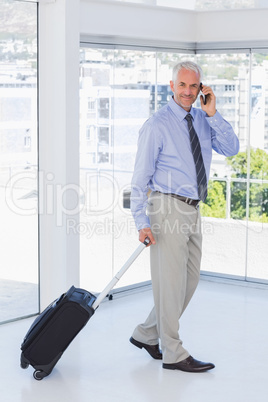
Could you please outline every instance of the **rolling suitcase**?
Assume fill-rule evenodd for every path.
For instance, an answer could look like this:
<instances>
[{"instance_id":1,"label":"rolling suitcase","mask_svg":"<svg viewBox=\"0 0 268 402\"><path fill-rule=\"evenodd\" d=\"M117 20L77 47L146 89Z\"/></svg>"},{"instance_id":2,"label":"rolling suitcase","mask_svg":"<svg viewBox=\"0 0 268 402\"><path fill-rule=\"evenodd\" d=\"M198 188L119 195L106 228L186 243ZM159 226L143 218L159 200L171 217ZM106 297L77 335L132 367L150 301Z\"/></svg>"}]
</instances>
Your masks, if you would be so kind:
<instances>
[{"instance_id":1,"label":"rolling suitcase","mask_svg":"<svg viewBox=\"0 0 268 402\"><path fill-rule=\"evenodd\" d=\"M145 242L140 244L127 261L105 288L97 297L88 291L72 286L69 290L54 301L36 318L26 335L21 346L21 355L20 362L21 368L26 369L31 365L35 370L33 375L36 380L40 380L49 375L60 358L71 342L82 329L95 312L99 305L142 251L148 245L149 240L145 238Z\"/></svg>"}]
</instances>

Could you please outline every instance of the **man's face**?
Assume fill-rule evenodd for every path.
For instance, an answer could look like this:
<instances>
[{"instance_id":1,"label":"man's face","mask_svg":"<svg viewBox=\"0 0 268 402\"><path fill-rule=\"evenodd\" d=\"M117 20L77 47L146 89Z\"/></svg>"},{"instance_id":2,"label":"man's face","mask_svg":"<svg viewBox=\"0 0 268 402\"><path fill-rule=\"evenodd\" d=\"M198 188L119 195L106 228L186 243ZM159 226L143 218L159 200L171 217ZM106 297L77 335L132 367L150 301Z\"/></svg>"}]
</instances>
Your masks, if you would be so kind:
<instances>
[{"instance_id":1,"label":"man's face","mask_svg":"<svg viewBox=\"0 0 268 402\"><path fill-rule=\"evenodd\" d=\"M176 82L170 81L170 85L171 89L174 94L174 98L175 102L179 105L185 110L189 112L191 108L191 106L195 101L200 91L200 76L196 72L189 70L183 69L178 73Z\"/></svg>"}]
</instances>

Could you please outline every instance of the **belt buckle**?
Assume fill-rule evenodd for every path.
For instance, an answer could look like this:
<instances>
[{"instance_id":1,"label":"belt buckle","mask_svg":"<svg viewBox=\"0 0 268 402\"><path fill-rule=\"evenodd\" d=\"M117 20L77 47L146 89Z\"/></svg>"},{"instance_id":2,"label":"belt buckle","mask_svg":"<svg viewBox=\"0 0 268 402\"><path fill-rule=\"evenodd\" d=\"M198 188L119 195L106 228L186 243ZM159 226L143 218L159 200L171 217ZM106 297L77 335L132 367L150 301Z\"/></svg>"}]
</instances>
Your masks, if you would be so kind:
<instances>
[{"instance_id":1,"label":"belt buckle","mask_svg":"<svg viewBox=\"0 0 268 402\"><path fill-rule=\"evenodd\" d=\"M192 203L196 210L197 208L198 210L199 203L200 205L200 200L196 201L198 200L194 200L190 198L186 197L185 200L185 201L188 205L192 205Z\"/></svg>"}]
</instances>

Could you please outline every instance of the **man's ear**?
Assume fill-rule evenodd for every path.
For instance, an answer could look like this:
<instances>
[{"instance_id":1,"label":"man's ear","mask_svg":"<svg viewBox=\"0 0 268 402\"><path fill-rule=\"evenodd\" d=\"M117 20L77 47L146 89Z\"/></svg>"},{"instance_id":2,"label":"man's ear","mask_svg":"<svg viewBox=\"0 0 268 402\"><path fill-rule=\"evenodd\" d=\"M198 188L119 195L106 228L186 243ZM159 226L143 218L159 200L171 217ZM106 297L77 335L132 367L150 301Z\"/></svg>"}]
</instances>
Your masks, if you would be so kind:
<instances>
[{"instance_id":1,"label":"man's ear","mask_svg":"<svg viewBox=\"0 0 268 402\"><path fill-rule=\"evenodd\" d=\"M170 87L173 93L174 93L174 83L171 79L170 83Z\"/></svg>"}]
</instances>

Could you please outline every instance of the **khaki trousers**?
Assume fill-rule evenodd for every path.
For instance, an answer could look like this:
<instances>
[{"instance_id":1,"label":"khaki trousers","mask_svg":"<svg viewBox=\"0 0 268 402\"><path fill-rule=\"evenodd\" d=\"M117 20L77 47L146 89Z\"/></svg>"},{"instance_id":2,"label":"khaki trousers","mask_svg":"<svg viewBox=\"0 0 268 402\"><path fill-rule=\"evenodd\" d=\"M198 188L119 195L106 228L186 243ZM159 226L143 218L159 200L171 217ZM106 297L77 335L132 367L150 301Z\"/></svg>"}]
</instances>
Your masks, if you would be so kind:
<instances>
[{"instance_id":1,"label":"khaki trousers","mask_svg":"<svg viewBox=\"0 0 268 402\"><path fill-rule=\"evenodd\" d=\"M182 346L182 342L179 336L179 319L190 301L199 282L202 240L201 227L201 220L199 210L168 195L154 192L150 195L148 207L148 214L150 218L151 228L156 241L155 245L150 246L150 257L152 284L154 300L154 307L144 323L137 326L133 333L133 338L141 342L152 345L158 344L160 339L164 363L175 363L185 359L189 356L188 351Z\"/></svg>"}]
</instances>

